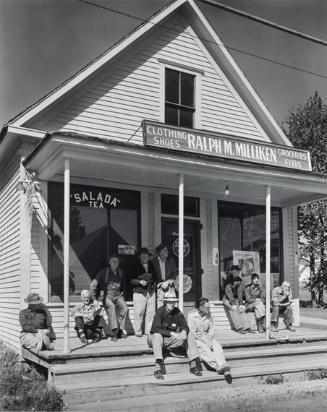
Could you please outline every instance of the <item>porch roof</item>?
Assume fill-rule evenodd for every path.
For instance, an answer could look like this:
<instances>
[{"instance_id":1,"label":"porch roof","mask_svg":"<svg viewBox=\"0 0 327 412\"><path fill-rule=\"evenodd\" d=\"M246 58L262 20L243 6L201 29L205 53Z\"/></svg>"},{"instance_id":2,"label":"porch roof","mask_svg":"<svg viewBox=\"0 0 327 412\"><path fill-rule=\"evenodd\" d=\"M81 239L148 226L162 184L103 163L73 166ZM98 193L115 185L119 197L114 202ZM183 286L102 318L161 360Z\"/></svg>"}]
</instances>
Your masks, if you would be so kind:
<instances>
[{"instance_id":1,"label":"porch roof","mask_svg":"<svg viewBox=\"0 0 327 412\"><path fill-rule=\"evenodd\" d=\"M132 143L124 143L107 139L102 139L74 133L55 132L46 136L42 141L25 160L24 164L27 169L36 172L39 180L62 180L65 159L71 159L71 173L72 181L82 179L89 184L95 180L99 183L126 186L155 188L163 190L176 190L178 185L178 174L184 173L185 179L185 191L187 195L223 199L226 186L228 183L230 194L227 198L231 201L264 204L266 192L265 186L270 185L272 192L272 206L290 206L327 197L327 177L309 172L305 172L272 166L265 166L242 161L223 159L213 159L203 155L196 155L188 153L179 153L162 149L155 149Z\"/></svg>"}]
</instances>

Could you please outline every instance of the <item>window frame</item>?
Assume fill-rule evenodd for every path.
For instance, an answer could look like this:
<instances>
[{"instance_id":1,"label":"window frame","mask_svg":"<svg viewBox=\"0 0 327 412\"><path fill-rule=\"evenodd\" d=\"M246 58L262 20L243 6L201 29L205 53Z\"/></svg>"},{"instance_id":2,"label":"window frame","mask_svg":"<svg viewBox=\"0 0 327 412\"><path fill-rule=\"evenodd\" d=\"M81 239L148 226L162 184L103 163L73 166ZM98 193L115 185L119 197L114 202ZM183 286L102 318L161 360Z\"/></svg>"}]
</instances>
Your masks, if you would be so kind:
<instances>
[{"instance_id":1,"label":"window frame","mask_svg":"<svg viewBox=\"0 0 327 412\"><path fill-rule=\"evenodd\" d=\"M179 72L183 72L194 76L194 100L193 104L194 108L193 117L193 124L192 129L201 129L201 79L204 74L205 73L201 70L181 64L174 64L163 60L158 58L160 65L160 122L165 123L165 117L166 97L165 93L166 87L166 69L174 70ZM184 105L177 105L183 109ZM183 126L173 126L176 127L185 127ZM187 108L189 106L184 106Z\"/></svg>"}]
</instances>

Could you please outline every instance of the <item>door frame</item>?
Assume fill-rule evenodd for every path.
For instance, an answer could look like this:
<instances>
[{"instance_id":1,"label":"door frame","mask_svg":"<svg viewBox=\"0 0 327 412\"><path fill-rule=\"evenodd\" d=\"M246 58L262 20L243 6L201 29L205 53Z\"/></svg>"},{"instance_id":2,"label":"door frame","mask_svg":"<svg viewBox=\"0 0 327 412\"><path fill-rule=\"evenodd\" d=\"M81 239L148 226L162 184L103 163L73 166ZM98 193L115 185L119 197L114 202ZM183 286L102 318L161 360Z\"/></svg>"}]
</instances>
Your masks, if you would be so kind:
<instances>
[{"instance_id":1,"label":"door frame","mask_svg":"<svg viewBox=\"0 0 327 412\"><path fill-rule=\"evenodd\" d=\"M199 218L193 218L189 217L184 219L184 232L185 230L185 222L195 224L196 248L196 254L195 258L198 263L197 272L198 270L199 277L198 279L197 298L200 298L202 295L202 277L203 273L201 257L201 231L202 227L203 227ZM165 215L161 215L161 241L163 241L164 225L165 222L176 222L178 231L178 217ZM190 302L186 302L184 299L184 307L190 306Z\"/></svg>"}]
</instances>

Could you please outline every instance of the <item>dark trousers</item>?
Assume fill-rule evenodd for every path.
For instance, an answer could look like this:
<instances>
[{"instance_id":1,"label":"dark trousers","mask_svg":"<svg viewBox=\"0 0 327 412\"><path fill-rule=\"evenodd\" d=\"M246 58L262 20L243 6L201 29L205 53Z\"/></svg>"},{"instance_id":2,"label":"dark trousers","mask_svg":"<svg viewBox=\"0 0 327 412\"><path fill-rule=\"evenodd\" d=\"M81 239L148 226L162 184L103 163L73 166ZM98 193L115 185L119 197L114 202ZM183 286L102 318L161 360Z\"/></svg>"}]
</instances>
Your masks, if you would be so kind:
<instances>
[{"instance_id":1,"label":"dark trousers","mask_svg":"<svg viewBox=\"0 0 327 412\"><path fill-rule=\"evenodd\" d=\"M284 315L284 321L287 327L290 325L292 325L294 321L293 316L293 312L291 306L291 305L285 307L279 306L272 306L271 322L275 322L278 323L278 319L279 315Z\"/></svg>"},{"instance_id":2,"label":"dark trousers","mask_svg":"<svg viewBox=\"0 0 327 412\"><path fill-rule=\"evenodd\" d=\"M75 317L75 329L77 333L78 337L80 337L81 330L84 333L87 339L93 339L96 331L98 328L100 317L98 314L93 321L92 323L85 323L83 317L79 316Z\"/></svg>"}]
</instances>

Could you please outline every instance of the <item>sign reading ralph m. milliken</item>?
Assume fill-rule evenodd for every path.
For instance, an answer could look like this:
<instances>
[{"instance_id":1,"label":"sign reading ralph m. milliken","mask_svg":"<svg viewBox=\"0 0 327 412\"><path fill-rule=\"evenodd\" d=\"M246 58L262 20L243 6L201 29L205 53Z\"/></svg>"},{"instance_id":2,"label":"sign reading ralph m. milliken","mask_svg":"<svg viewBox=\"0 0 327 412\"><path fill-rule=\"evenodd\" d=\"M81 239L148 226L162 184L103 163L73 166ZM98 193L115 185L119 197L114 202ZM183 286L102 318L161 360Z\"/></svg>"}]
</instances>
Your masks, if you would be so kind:
<instances>
[{"instance_id":1,"label":"sign reading ralph m. milliken","mask_svg":"<svg viewBox=\"0 0 327 412\"><path fill-rule=\"evenodd\" d=\"M262 143L231 138L208 132L204 132L199 130L179 128L148 121L144 121L143 126L144 144L150 146L180 151L244 161L305 171L311 171L311 161L309 152L284 146L271 145Z\"/></svg>"}]
</instances>

